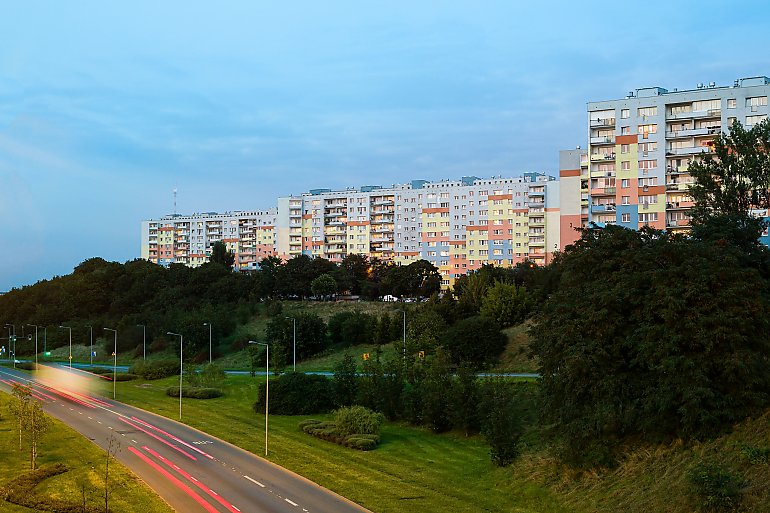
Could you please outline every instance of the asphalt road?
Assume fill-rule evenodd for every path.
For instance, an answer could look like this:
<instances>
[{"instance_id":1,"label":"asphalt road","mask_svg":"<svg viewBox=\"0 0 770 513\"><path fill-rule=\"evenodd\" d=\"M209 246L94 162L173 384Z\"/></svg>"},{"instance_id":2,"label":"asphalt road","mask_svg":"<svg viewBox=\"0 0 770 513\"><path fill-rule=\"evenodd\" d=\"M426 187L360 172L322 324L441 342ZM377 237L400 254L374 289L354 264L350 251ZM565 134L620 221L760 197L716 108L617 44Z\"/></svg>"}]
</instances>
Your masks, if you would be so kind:
<instances>
[{"instance_id":1,"label":"asphalt road","mask_svg":"<svg viewBox=\"0 0 770 513\"><path fill-rule=\"evenodd\" d=\"M111 437L121 445L115 457L134 472L178 512L285 513L359 513L367 510L296 474L214 437L185 425L122 403L33 380L29 374L7 368L0 368L0 390L10 392L14 382L32 386L36 398L42 402L45 411L73 428L106 450Z\"/></svg>"}]
</instances>

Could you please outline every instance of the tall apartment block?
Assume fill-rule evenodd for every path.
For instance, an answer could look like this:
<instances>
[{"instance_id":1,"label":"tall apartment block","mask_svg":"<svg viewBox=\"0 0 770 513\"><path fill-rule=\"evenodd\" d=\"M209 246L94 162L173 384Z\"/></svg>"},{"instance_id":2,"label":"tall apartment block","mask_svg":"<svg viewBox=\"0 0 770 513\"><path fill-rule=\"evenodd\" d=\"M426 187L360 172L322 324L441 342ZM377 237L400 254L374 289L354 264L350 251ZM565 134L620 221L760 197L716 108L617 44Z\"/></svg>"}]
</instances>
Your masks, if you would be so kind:
<instances>
[{"instance_id":1,"label":"tall apartment block","mask_svg":"<svg viewBox=\"0 0 770 513\"><path fill-rule=\"evenodd\" d=\"M321 189L278 200L277 253L289 257L301 254L339 261L347 254L362 254L402 264L424 259L434 264L442 274L444 285L449 286L459 276L486 263L504 266L511 265L528 258L543 264L549 261L559 246L558 181L543 174L527 173L521 177L485 179L466 177L456 181L429 182L420 180L388 187L369 186L341 191Z\"/></svg>"},{"instance_id":2,"label":"tall apartment block","mask_svg":"<svg viewBox=\"0 0 770 513\"><path fill-rule=\"evenodd\" d=\"M190 215L172 215L153 220L143 221L141 227L141 257L155 263L166 266L172 263L179 263L194 267L200 266L209 260L212 244L216 241L223 241L236 258L235 265L240 270L256 269L262 258L275 255L275 231L277 208L264 211L234 212L225 214L209 213Z\"/></svg>"},{"instance_id":3,"label":"tall apartment block","mask_svg":"<svg viewBox=\"0 0 770 513\"><path fill-rule=\"evenodd\" d=\"M600 224L614 223L628 228L637 229L645 225L673 231L687 230L689 223L688 210L693 206L687 191L692 179L688 172L688 166L711 152L714 137L722 131L727 131L735 119L748 128L767 117L770 80L766 77L737 79L731 87L717 87L713 83L691 90L671 91L658 87L640 88L623 99L588 103L588 145L586 167L581 164L577 175L576 156L564 154L560 176L570 180L568 207L563 209L575 223L576 197L581 199L581 219Z\"/></svg>"},{"instance_id":4,"label":"tall apartment block","mask_svg":"<svg viewBox=\"0 0 770 513\"><path fill-rule=\"evenodd\" d=\"M188 216L172 216L142 222L142 257L162 265L176 262L196 266L207 261L213 241L223 240L235 254L237 267L242 270L254 269L263 257L273 255L288 258L298 255L321 257L338 263L347 254L361 254L405 265L420 259L428 260L440 270L444 287L452 285L456 278L487 263L508 267L528 258L543 265L551 261L554 252L560 248L559 183L555 178L538 173L527 173L517 178L489 178L465 177L459 180L434 182L419 180L387 187L369 186L339 191L318 188L296 196L278 198L278 208L262 212L236 212L229 214L199 214Z\"/></svg>"}]
</instances>

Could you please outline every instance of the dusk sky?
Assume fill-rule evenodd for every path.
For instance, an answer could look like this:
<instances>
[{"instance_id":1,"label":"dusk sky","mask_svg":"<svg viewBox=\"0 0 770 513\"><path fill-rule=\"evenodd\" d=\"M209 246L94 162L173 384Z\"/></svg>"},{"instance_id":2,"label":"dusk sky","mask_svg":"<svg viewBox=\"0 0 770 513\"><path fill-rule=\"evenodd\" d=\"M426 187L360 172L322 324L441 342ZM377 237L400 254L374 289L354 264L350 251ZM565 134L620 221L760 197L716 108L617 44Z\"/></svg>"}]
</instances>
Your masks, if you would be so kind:
<instances>
[{"instance_id":1,"label":"dusk sky","mask_svg":"<svg viewBox=\"0 0 770 513\"><path fill-rule=\"evenodd\" d=\"M276 197L320 187L339 188L369 184L387 185L414 179L438 180L463 176L518 175L532 170L558 174L558 150L587 144L586 101L620 98L638 87L694 88L698 82L731 85L735 78L770 74L767 34L770 27L770 5L766 1L528 2L253 2L133 2L6 2L0 18L0 291L68 273L82 260L95 256L124 262L140 255L140 220L172 213L172 189L178 188L178 212L241 210L274 207Z\"/></svg>"}]
</instances>

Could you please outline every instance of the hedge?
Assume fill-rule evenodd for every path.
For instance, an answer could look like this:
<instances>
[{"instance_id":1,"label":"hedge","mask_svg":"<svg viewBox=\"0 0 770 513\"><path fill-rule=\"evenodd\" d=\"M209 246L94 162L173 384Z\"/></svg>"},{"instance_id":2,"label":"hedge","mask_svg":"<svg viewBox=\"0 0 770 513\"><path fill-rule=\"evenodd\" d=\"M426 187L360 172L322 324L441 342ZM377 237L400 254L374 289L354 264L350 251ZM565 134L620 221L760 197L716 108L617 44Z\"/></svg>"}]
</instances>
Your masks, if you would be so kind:
<instances>
[{"instance_id":1,"label":"hedge","mask_svg":"<svg viewBox=\"0 0 770 513\"><path fill-rule=\"evenodd\" d=\"M208 399L220 397L224 395L224 392L220 389L216 388L196 387L182 387L182 397L197 399ZM166 389L166 395L172 397L179 397L179 386L174 387L170 387Z\"/></svg>"},{"instance_id":2,"label":"hedge","mask_svg":"<svg viewBox=\"0 0 770 513\"><path fill-rule=\"evenodd\" d=\"M65 473L70 469L60 462L25 473L12 480L0 489L0 498L4 501L37 511L45 511L55 513L84 513L83 505L73 502L69 502L50 497L41 496L33 494L34 488L44 480ZM85 511L87 513L100 513L105 510L101 507L87 505Z\"/></svg>"},{"instance_id":3,"label":"hedge","mask_svg":"<svg viewBox=\"0 0 770 513\"><path fill-rule=\"evenodd\" d=\"M365 451L372 450L376 448L380 440L379 434L354 434L347 436L343 436L338 430L335 422L327 421L321 421L313 419L308 419L299 423L299 426L302 431L312 436L350 448Z\"/></svg>"},{"instance_id":4,"label":"hedge","mask_svg":"<svg viewBox=\"0 0 770 513\"><path fill-rule=\"evenodd\" d=\"M137 361L130 367L129 372L132 374L136 374L148 380L152 380L159 379L179 374L179 361L175 360L154 360L150 361L143 360Z\"/></svg>"},{"instance_id":5,"label":"hedge","mask_svg":"<svg viewBox=\"0 0 770 513\"><path fill-rule=\"evenodd\" d=\"M270 382L270 396L269 413L285 415L304 415L329 412L334 406L334 391L331 380L322 375L314 375L295 372L289 372ZM252 409L257 413L264 413L265 405L265 383L259 383L258 398Z\"/></svg>"}]
</instances>

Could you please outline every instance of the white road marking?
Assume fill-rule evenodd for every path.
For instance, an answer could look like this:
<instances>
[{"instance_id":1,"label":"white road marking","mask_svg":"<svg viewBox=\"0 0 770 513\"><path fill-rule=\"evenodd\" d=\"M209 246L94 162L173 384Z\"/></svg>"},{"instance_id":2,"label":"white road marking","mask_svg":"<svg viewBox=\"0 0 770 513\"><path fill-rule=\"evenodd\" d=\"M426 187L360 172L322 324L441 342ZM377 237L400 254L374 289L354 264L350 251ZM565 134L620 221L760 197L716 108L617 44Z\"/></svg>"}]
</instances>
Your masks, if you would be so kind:
<instances>
[{"instance_id":1,"label":"white road marking","mask_svg":"<svg viewBox=\"0 0 770 513\"><path fill-rule=\"evenodd\" d=\"M240 512L241 510L235 506L234 505L232 506L235 510Z\"/></svg>"},{"instance_id":2,"label":"white road marking","mask_svg":"<svg viewBox=\"0 0 770 513\"><path fill-rule=\"evenodd\" d=\"M132 439L131 441L134 443L138 443L136 440Z\"/></svg>"},{"instance_id":3,"label":"white road marking","mask_svg":"<svg viewBox=\"0 0 770 513\"><path fill-rule=\"evenodd\" d=\"M74 411L74 409L72 408L68 408L71 410L69 411Z\"/></svg>"},{"instance_id":4,"label":"white road marking","mask_svg":"<svg viewBox=\"0 0 770 513\"><path fill-rule=\"evenodd\" d=\"M99 424L102 424L102 422L97 420L98 425Z\"/></svg>"},{"instance_id":5,"label":"white road marking","mask_svg":"<svg viewBox=\"0 0 770 513\"><path fill-rule=\"evenodd\" d=\"M191 476L190 477L193 481L198 482L198 481L195 477Z\"/></svg>"},{"instance_id":6,"label":"white road marking","mask_svg":"<svg viewBox=\"0 0 770 513\"><path fill-rule=\"evenodd\" d=\"M81 415L84 413L81 412L77 412Z\"/></svg>"},{"instance_id":7,"label":"white road marking","mask_svg":"<svg viewBox=\"0 0 770 513\"><path fill-rule=\"evenodd\" d=\"M210 492L216 496L218 496L218 495L213 489L209 489Z\"/></svg>"},{"instance_id":8,"label":"white road marking","mask_svg":"<svg viewBox=\"0 0 770 513\"><path fill-rule=\"evenodd\" d=\"M243 477L257 485L263 488L265 488L265 485L260 482L255 480L248 476L244 475Z\"/></svg>"},{"instance_id":9,"label":"white road marking","mask_svg":"<svg viewBox=\"0 0 770 513\"><path fill-rule=\"evenodd\" d=\"M298 504L294 502L287 498L283 499L288 503L292 505L293 506L297 507L298 505Z\"/></svg>"},{"instance_id":10,"label":"white road marking","mask_svg":"<svg viewBox=\"0 0 770 513\"><path fill-rule=\"evenodd\" d=\"M89 421L90 420L93 420L92 417L88 416Z\"/></svg>"}]
</instances>

